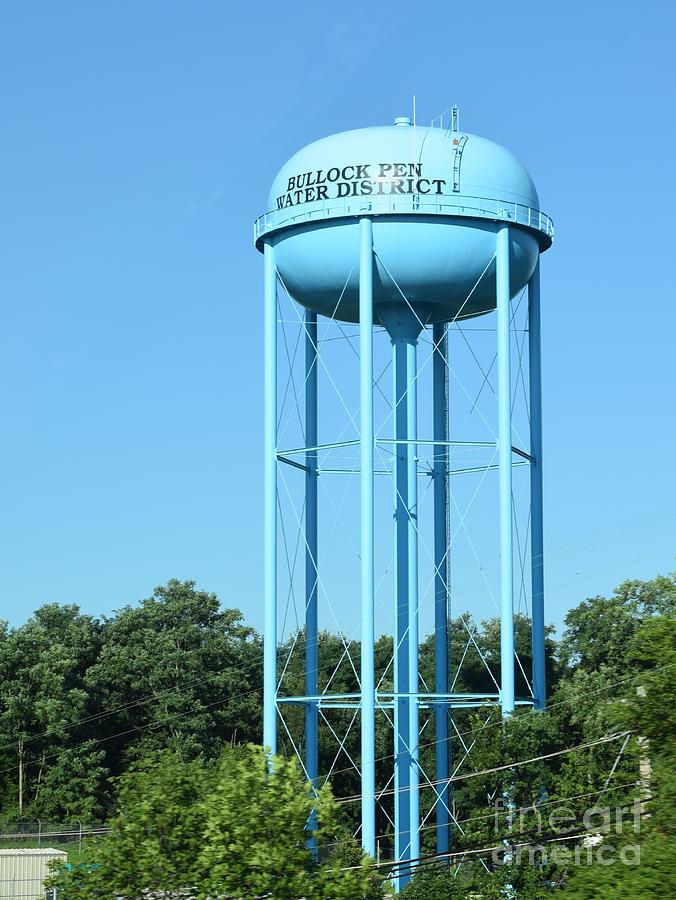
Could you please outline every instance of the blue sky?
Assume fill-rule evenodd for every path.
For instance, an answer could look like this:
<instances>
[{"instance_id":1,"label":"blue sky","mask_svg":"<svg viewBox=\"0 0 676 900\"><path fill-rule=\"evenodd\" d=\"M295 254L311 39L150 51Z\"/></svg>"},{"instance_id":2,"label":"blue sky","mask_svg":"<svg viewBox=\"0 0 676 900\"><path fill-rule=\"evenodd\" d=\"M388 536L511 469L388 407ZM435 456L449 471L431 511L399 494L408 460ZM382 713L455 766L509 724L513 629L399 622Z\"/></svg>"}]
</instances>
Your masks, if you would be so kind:
<instances>
[{"instance_id":1,"label":"blue sky","mask_svg":"<svg viewBox=\"0 0 676 900\"><path fill-rule=\"evenodd\" d=\"M193 578L261 625L262 264L252 245L251 222L264 210L270 181L286 158L309 141L341 129L384 123L409 113L415 92L419 121L429 120L454 102L462 106L462 127L504 143L527 165L557 228L556 244L543 260L543 350L548 618L555 623L585 596L606 592L626 577L649 577L674 568L676 421L673 411L676 320L673 268L674 12L665 3L380 3L70 2L8 2L0 9L0 161L0 390L3 439L0 445L0 616L19 624L42 602L75 602L93 613L105 613L145 596L170 577Z\"/></svg>"}]
</instances>

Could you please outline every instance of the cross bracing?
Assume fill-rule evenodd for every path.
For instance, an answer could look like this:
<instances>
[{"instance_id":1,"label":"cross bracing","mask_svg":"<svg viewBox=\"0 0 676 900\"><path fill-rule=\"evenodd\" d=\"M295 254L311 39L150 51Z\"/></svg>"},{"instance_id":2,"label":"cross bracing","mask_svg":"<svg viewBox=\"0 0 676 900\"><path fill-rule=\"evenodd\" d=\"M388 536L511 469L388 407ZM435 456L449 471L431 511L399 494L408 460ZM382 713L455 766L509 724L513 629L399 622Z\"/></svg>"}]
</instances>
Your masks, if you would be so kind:
<instances>
[{"instance_id":1,"label":"cross bracing","mask_svg":"<svg viewBox=\"0 0 676 900\"><path fill-rule=\"evenodd\" d=\"M500 616L502 585L497 507L498 479L505 472L495 411L499 394L493 313L477 332L460 320L443 327L443 351L438 329L420 321L414 374L398 394L390 337L384 328L374 327L370 391L373 407L372 480L375 529L373 546L374 686L372 697L378 743L400 741L391 766L376 765L372 795L378 834L397 834L397 796L427 787L420 795L420 816L394 847L380 847L404 860L420 853L419 835L436 815L437 847L447 847L456 822L447 780L472 769L472 743L465 743L457 723L472 710L505 705L500 653L478 641L477 620ZM360 524L363 476L360 327L307 313L287 295L280 281L275 310L277 340L275 465L277 495L275 665L275 733L281 747L299 755L308 779L318 784L329 778L338 784L364 776L359 735L364 706L361 584L363 557ZM529 411L529 294L524 290L510 303L508 335L513 360L507 403L511 420L509 448L514 613L530 616L532 559L529 473L534 462ZM402 686L401 665L410 648L414 625L424 640L439 647L440 583L446 622L453 621L453 633L446 636L445 689L440 689L438 672L418 668L416 682ZM403 508L410 539L417 547L415 602L404 619L397 597L397 516ZM535 703L530 661L514 646L511 708ZM448 415L444 438L435 431L431 402L435 367L445 369ZM401 438L396 422L413 393L417 394L416 436ZM421 736L435 731L444 744L435 761L420 753ZM445 536L439 551L437 496L440 481L445 485ZM403 488L398 466L409 465L409 488ZM308 395L317 406L314 421L308 426ZM354 832L364 838L363 820L355 816ZM409 770L404 779L397 752ZM407 731L401 723L415 709ZM315 484L309 511L308 484ZM402 293L402 305L417 315ZM312 655L312 673L308 677L307 656ZM414 484L415 504L408 503ZM439 770L439 754L447 756Z\"/></svg>"}]
</instances>

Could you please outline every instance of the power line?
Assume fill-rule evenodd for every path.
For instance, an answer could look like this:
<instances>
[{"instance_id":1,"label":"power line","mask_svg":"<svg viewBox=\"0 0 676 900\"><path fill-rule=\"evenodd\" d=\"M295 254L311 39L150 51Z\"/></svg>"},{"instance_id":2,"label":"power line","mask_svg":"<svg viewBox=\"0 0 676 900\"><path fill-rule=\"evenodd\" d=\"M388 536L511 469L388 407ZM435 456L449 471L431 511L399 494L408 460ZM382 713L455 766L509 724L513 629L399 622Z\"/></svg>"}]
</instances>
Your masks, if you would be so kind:
<instances>
[{"instance_id":1,"label":"power line","mask_svg":"<svg viewBox=\"0 0 676 900\"><path fill-rule=\"evenodd\" d=\"M24 770L33 764L55 758L65 753L73 752L79 749L84 744L97 745L134 733L153 728L159 728L170 723L176 719L190 714L195 710L186 710L182 712L178 712L158 721L152 722L97 739L91 739L38 758L34 758L23 762ZM261 692L262 688L257 687L203 706L201 710L206 710L219 705L226 705L244 697ZM646 677L646 673L642 672L618 681L597 691L599 693L624 682ZM21 765L17 764L0 770L0 775L19 769ZM352 770L353 766L333 771L332 775L340 774ZM649 671L654 672L671 668L676 664L668 664ZM393 758L394 753L376 758L376 762L383 761ZM530 708L527 713L521 714L519 718L541 712ZM482 731L493 725L503 725L502 720L497 720L496 722L487 724ZM473 734L474 730L468 730L464 732L459 732L457 736L465 736ZM559 701L551 706L572 703L572 699ZM437 745L437 740L425 744L421 744L421 748ZM467 776L453 776L457 781ZM338 798L342 802L347 802L349 798ZM327 670L333 667L332 664L323 668ZM433 786L433 782L422 786ZM180 689L171 693L181 693ZM447 741L453 740L450 736ZM378 796L386 796L385 793ZM11 744L10 748L15 745Z\"/></svg>"},{"instance_id":2,"label":"power line","mask_svg":"<svg viewBox=\"0 0 676 900\"><path fill-rule=\"evenodd\" d=\"M63 754L76 751L85 744L97 745L130 734L151 728L158 728L170 723L176 719L195 712L190 709L179 713L173 714L165 719L149 723L97 739L89 739L72 747L68 747L47 755L29 760L23 763L24 769L32 764L57 757ZM262 688L258 687L231 697L222 699L201 708L205 710L221 704L225 705L247 695L261 692ZM0 770L0 774L17 770L21 766L17 764Z\"/></svg>"},{"instance_id":3,"label":"power line","mask_svg":"<svg viewBox=\"0 0 676 900\"><path fill-rule=\"evenodd\" d=\"M450 860L459 857L487 855L497 852L509 853L517 849L533 846L530 840L516 843L501 843L492 846L479 848L470 848L460 851L451 851L444 853L438 853L421 856L413 860L404 860L398 864L395 860L387 863L374 863L371 868L388 869L389 877L393 877L393 873L401 875L424 866L429 865L441 860ZM538 841L538 846L553 843L562 843L587 837L595 832L585 831L572 835L559 835L555 837L547 838ZM346 867L346 870L357 868L355 867Z\"/></svg>"},{"instance_id":4,"label":"power line","mask_svg":"<svg viewBox=\"0 0 676 900\"><path fill-rule=\"evenodd\" d=\"M69 730L83 724L111 716L118 712L127 711L149 702L157 701L166 696L171 696L182 692L193 686L207 682L217 675L225 673L231 668L238 674L254 672L262 667L262 663L256 663L250 667L241 669L229 666L220 669L203 678L190 680L179 687L162 689L159 693L148 694L143 697L116 707L108 708L66 724L58 728L49 728L44 731L30 734L20 740L25 744L42 737L47 737L65 730ZM585 545L589 542L589 537L594 537L617 529L650 516L670 510L674 506L668 506L660 509L626 521L616 526L593 533L586 539L581 539L568 544L560 545L559 549L564 549L581 542ZM13 748L16 742L0 745L0 751ZM458 588L472 583L478 579L472 579L459 584ZM568 585L574 582L567 583L549 588L551 590ZM361 620L356 620L349 624L355 627ZM328 670L331 665L319 668L319 671ZM547 559L556 559L560 557L549 555ZM549 704L549 709L558 704ZM390 616L395 616L393 611ZM390 757L380 757L385 759Z\"/></svg>"},{"instance_id":5,"label":"power line","mask_svg":"<svg viewBox=\"0 0 676 900\"><path fill-rule=\"evenodd\" d=\"M92 721L103 719L153 701L158 702L168 696L181 693L192 687L206 682L219 675L231 670L236 674L240 675L247 671L232 666L217 670L202 678L192 680L184 683L179 687L161 689L158 693L147 694L136 700L111 708L104 708L101 712L91 714L81 719L71 722L59 727L53 727L41 732L33 733L23 738L16 738L26 744L43 737L48 737L63 731L67 731ZM0 751L14 748L16 741L0 746ZM255 666L248 671L255 671Z\"/></svg>"},{"instance_id":6,"label":"power line","mask_svg":"<svg viewBox=\"0 0 676 900\"><path fill-rule=\"evenodd\" d=\"M626 682L645 678L647 674L666 670L675 667L676 663L671 663L632 675L611 683L595 690L587 692L587 696L604 693L610 689ZM527 717L536 716L548 713L551 709L575 703L575 698L567 698L548 705L545 710L538 710L532 707L523 712L517 712L511 716L511 721L521 720ZM421 750L427 748L432 747L445 742L449 743L455 739L474 735L476 730L472 728L449 736L441 741L436 740L422 743L418 746ZM492 727L504 726L503 718L498 718L493 722L488 722L481 727L480 734ZM394 758L396 754L392 753L375 758L375 762L383 762ZM334 769L332 775L341 774L352 771L353 766L340 769Z\"/></svg>"},{"instance_id":7,"label":"power line","mask_svg":"<svg viewBox=\"0 0 676 900\"><path fill-rule=\"evenodd\" d=\"M538 811L547 806L556 806L570 801L584 799L609 791L616 792L629 788L636 788L640 782L634 781L608 788L601 787L598 790L575 795L568 795L555 800L539 801L530 805L511 809L505 808L501 813L505 816L514 816L525 812ZM475 816L470 816L463 819L453 818L453 824L462 825L473 822L497 818L495 809L493 812ZM436 823L420 826L420 832L438 828ZM348 841L335 841L325 845L328 847L339 846L352 842ZM376 834L376 839L391 838L391 833Z\"/></svg>"},{"instance_id":8,"label":"power line","mask_svg":"<svg viewBox=\"0 0 676 900\"><path fill-rule=\"evenodd\" d=\"M532 846L530 841L511 842L506 838L498 844L493 846L480 848L472 847L456 851L450 851L442 853L428 854L410 860L390 861L383 863L373 863L371 867L377 869L388 869L391 878L393 871L403 875L405 870L414 870L421 866L432 864L436 861L471 855L494 853L496 851L510 853L516 849ZM572 835L563 835L557 834L553 837L547 837L541 838L543 831L534 829L522 832L519 834L539 839L537 846L552 843L560 843L587 837L591 834L598 834L598 829L591 829L577 818L571 824L576 825L583 824L588 830ZM646 817L647 813L639 811L640 818ZM343 870L351 870L359 867L351 866Z\"/></svg>"},{"instance_id":9,"label":"power line","mask_svg":"<svg viewBox=\"0 0 676 900\"><path fill-rule=\"evenodd\" d=\"M512 762L483 770L452 776L447 779L432 781L420 785L420 788L433 787L439 784L448 784L467 780L486 775L517 768L543 760L552 758L614 741L631 733L626 731L599 739L538 756L519 761ZM379 793L379 797L410 792L410 786L388 790ZM346 797L336 798L336 802L343 804L361 799L361 794Z\"/></svg>"},{"instance_id":10,"label":"power line","mask_svg":"<svg viewBox=\"0 0 676 900\"><path fill-rule=\"evenodd\" d=\"M177 688L165 689L154 695L148 695L133 702L92 714L82 719L67 724L63 729L69 730L83 724L113 715L117 712L123 711L167 697L182 693L191 687L207 681L231 668L226 667L200 679L194 679ZM175 713L163 720L153 722L98 739L89 739L84 743L99 744L129 734L170 723L173 719L183 717L194 710ZM248 695L260 692L262 688L258 687L201 707L201 711L212 708L222 703L227 704ZM54 758L62 753L71 752L82 746L82 742L72 747L66 748L38 759L27 760L23 763L24 769L36 762ZM590 693L601 693L624 682L644 678L647 673L643 672L619 680ZM24 744L58 732L57 728L29 735L23 739ZM232 669L236 674L250 673L260 668L258 663L246 669ZM547 705L547 710L573 702L572 698ZM531 715L541 711L530 708L524 713L517 713L516 718L521 718L525 715ZM20 768L19 764L0 770L0 775ZM376 758L376 762L392 759L395 754L389 754ZM649 670L655 672L671 668L676 664L670 664ZM458 738L473 734L474 729L456 733ZM353 767L333 770L333 775L351 771ZM421 749L438 744L437 740L419 745ZM327 671L334 668L334 662L329 665L320 667L318 671ZM0 746L0 750L13 749L16 742ZM493 723L489 723L481 730L503 723L499 720ZM450 741L454 739L452 735L445 740Z\"/></svg>"}]
</instances>

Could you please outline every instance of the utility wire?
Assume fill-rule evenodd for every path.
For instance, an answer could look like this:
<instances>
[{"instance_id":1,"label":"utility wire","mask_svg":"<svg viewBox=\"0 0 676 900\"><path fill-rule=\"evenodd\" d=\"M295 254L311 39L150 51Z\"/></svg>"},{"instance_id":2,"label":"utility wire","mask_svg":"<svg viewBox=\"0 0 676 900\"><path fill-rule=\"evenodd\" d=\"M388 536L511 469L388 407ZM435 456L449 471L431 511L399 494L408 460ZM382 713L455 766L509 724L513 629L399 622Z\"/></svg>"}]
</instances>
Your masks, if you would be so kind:
<instances>
[{"instance_id":1,"label":"utility wire","mask_svg":"<svg viewBox=\"0 0 676 900\"><path fill-rule=\"evenodd\" d=\"M77 727L79 725L103 718L113 715L117 712L125 711L150 702L156 701L161 698L182 692L193 686L204 683L208 681L217 675L225 673L228 669L236 667L227 666L203 678L191 680L184 683L179 687L167 688L163 689L158 693L148 694L136 700L123 704L119 706L105 709L101 711L63 725L58 728L50 728L43 731L30 734L23 738L24 743L28 743L34 740ZM559 549L566 549L582 542L582 546L577 550L569 551L572 553L581 552L590 543L589 539L623 527L636 521L673 509L673 506L668 506L658 510L627 520L619 525L593 533L584 539L567 544L561 545ZM250 667L241 669L234 669L239 674L248 674L262 668L262 663L256 663ZM15 742L3 745L0 745L0 751L13 748ZM459 587L473 583L476 579L471 579L456 586ZM551 560L561 558L558 556L550 556L546 557ZM359 625L360 619L351 623L354 626ZM550 709L559 704L549 704L547 708ZM330 668L330 666L320 668L320 671ZM614 683L618 684L627 679ZM382 757L379 759L385 759L390 757ZM651 671L657 671L660 669L655 669ZM465 732L464 735L472 732Z\"/></svg>"},{"instance_id":2,"label":"utility wire","mask_svg":"<svg viewBox=\"0 0 676 900\"><path fill-rule=\"evenodd\" d=\"M55 758L67 753L76 751L85 744L96 745L107 742L116 738L139 732L145 730L159 727L171 723L176 719L194 713L193 708L171 715L164 719L139 726L100 738L92 739L60 750L53 753L23 762L24 771L29 765ZM203 711L218 705L225 705L247 695L261 692L262 688L258 687L231 697L222 699L201 707ZM17 764L0 770L0 775L17 770L21 766Z\"/></svg>"},{"instance_id":3,"label":"utility wire","mask_svg":"<svg viewBox=\"0 0 676 900\"><path fill-rule=\"evenodd\" d=\"M559 799L539 802L527 806L510 809L505 807L498 815L509 816L515 816L526 812L539 811L547 806L556 806L570 801L584 799L604 793L610 790L617 792L629 788L636 788L640 782L634 781L608 788L599 788L598 790L575 795L568 795ZM459 825L496 818L496 811L460 819L454 819L452 824ZM344 840L331 842L325 845L327 848L352 843ZM420 826L419 831L426 831L439 827L435 823ZM375 835L375 839L385 839L393 837L391 831Z\"/></svg>"},{"instance_id":4,"label":"utility wire","mask_svg":"<svg viewBox=\"0 0 676 900\"><path fill-rule=\"evenodd\" d=\"M647 674L666 670L675 667L676 663L671 663L635 674L611 683L595 690L586 692L587 696L604 693L610 689L624 683L645 678ZM538 710L532 707L527 708L524 712L516 712L511 716L511 721L519 720L530 717L548 713L551 709L572 704L578 701L574 698L566 698L547 705L546 710ZM453 741L457 738L472 736L476 733L476 727L450 735L441 741L435 740L418 744L421 749L435 746L440 743ZM504 720L498 717L495 721L486 723L479 730L480 734L489 728L504 725ZM396 754L392 753L375 758L375 762L382 762L394 758ZM352 771L353 766L340 769L334 769L332 775L341 774Z\"/></svg>"},{"instance_id":5,"label":"utility wire","mask_svg":"<svg viewBox=\"0 0 676 900\"><path fill-rule=\"evenodd\" d=\"M512 762L487 769L453 776L443 780L432 781L419 785L420 788L433 787L440 784L448 784L467 780L486 775L517 768L543 760L552 758L614 741L626 736L632 732L625 731L616 734L549 753L519 761ZM378 793L380 797L389 796L408 792L412 789L408 786L402 788L392 789ZM361 794L344 797L336 798L336 802L342 804L361 800Z\"/></svg>"},{"instance_id":6,"label":"utility wire","mask_svg":"<svg viewBox=\"0 0 676 900\"><path fill-rule=\"evenodd\" d=\"M92 713L85 717L59 726L51 727L42 732L33 733L23 738L19 736L16 740L22 740L26 744L43 737L46 737L69 730L96 720L100 720L147 703L160 700L172 695L181 693L197 685L202 684L232 669L239 676L247 671L231 665L215 671L204 677L185 682L180 687L165 688L157 692L145 695L137 700L131 701L116 707L106 708L96 713ZM0 746L0 751L13 748L16 741ZM251 671L262 667L262 662L260 666L252 667Z\"/></svg>"},{"instance_id":7,"label":"utility wire","mask_svg":"<svg viewBox=\"0 0 676 900\"><path fill-rule=\"evenodd\" d=\"M154 728L159 728L195 711L191 709L175 713L165 718L100 738L91 739L46 755L23 761L24 770L36 763L40 763L60 756L65 753L74 752L85 743L92 745L98 745L114 739ZM203 706L200 711L206 710L219 705L225 705L246 696L261 692L262 688L257 687ZM646 677L646 673L642 672L606 686L594 693L599 693L624 682ZM15 771L21 767L18 764L0 769L0 775ZM353 766L333 771L332 776L353 770ZM675 664L670 664L649 670L653 672L672 668ZM394 753L376 758L376 762L384 761L393 758ZM551 705L557 706L574 702L573 697ZM474 728L463 732L458 732L458 737L474 734ZM493 725L503 725L501 719L487 724L481 731ZM433 741L420 745L421 748L437 745L438 741ZM518 716L531 715L540 712L531 708L527 712ZM430 783L422 785L422 787L433 786L437 783ZM338 798L342 802L348 802L349 798ZM456 780L466 776L455 776ZM445 741L449 741L454 738L450 736ZM171 693L181 693L180 689ZM8 748L13 748L15 744L10 744ZM325 669L333 668L328 665ZM387 794L379 794L380 797Z\"/></svg>"}]
</instances>

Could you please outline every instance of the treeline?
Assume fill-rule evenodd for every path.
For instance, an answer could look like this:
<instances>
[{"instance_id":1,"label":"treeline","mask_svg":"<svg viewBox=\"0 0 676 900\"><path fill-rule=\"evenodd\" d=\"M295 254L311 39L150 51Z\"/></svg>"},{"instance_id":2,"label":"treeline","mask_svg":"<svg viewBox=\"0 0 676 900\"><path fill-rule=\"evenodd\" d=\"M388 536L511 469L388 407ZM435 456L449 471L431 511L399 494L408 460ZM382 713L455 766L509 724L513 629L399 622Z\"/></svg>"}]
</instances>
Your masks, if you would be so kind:
<instances>
[{"instance_id":1,"label":"treeline","mask_svg":"<svg viewBox=\"0 0 676 900\"><path fill-rule=\"evenodd\" d=\"M88 847L86 860L95 864L59 876L65 899L188 888L196 897L246 884L258 893L279 896L379 898L388 893L386 871L362 859L352 835L358 823L359 733L352 709L323 709L320 733L320 770L332 775L322 794L316 857L306 845L305 822L314 802L292 757L303 745L303 708L285 705L277 771L270 774L260 755L262 699L262 640L235 609L223 609L217 597L188 582L171 581L143 602L102 620L83 614L74 606L45 605L20 628L3 628L0 638L0 784L3 820L108 821L113 827L109 837ZM422 710L421 763L422 848L425 859L404 894L412 898L544 898L557 889L572 897L672 897L676 867L676 707L673 684L676 661L676 576L623 582L610 597L589 597L568 613L562 637L547 636L548 711L536 714L524 704L506 721L484 707L454 710L447 749L454 778L451 799L453 850L463 860L459 870L435 859L434 723L432 709ZM454 691L494 693L499 682L499 622L462 616L454 620L449 648ZM320 637L320 688L350 695L358 690L359 645L324 632ZM377 716L378 843L381 860L392 858L392 726L387 714ZM286 694L303 694L303 631L279 648L279 672ZM516 619L517 693L526 698L531 667L529 621ZM383 693L391 689L392 640L385 635L376 646L377 681ZM430 637L420 649L421 683L433 684L433 645ZM535 845L547 852L534 860L518 851ZM572 851L586 848L591 855L580 863ZM583 836L591 833L602 842L585 845Z\"/></svg>"},{"instance_id":2,"label":"treeline","mask_svg":"<svg viewBox=\"0 0 676 900\"><path fill-rule=\"evenodd\" d=\"M140 760L169 748L187 760L215 760L225 744L261 743L262 697L262 638L246 624L238 610L223 608L215 594L197 590L193 582L171 581L141 603L103 619L82 614L76 606L43 605L23 626L0 631L0 809L3 820L104 821L114 812L114 780ZM651 581L625 581L609 598L590 597L568 613L562 638L546 637L550 711L547 716L516 715L509 729L498 728L484 710L457 710L448 749L455 769L490 769L505 762L554 752L612 734L611 702L637 686L634 676L642 670L634 645L637 634L651 622L664 623L674 617L676 586L675 576L661 576ZM531 787L540 780L550 795L581 796L581 804L604 782L620 747L611 743L530 766L527 774L510 774L512 802L532 802ZM495 620L476 623L466 614L453 622L450 656L456 691L494 693L499 682L499 623ZM358 727L349 729L351 710L335 710L320 729L320 771L332 770L333 793L340 799L358 795ZM504 777L460 781L453 792L456 818L469 820L458 838L469 844L491 836L492 823L486 819L490 794L506 790ZM332 693L356 693L359 645L346 646L338 636L323 632L320 638L320 690L330 678ZM292 636L278 654L286 693L303 693L303 633ZM530 625L523 616L516 619L516 642L521 666L517 670L517 693L528 697L525 675L530 676ZM386 716L378 715L378 780L385 786L392 766L392 731ZM303 740L303 710L287 706L280 750L290 757ZM392 638L382 637L376 647L377 677L383 691L391 689ZM610 787L636 775L641 752L631 740L616 767ZM434 725L423 711L422 766L427 773L434 773ZM421 646L420 667L425 684L433 684L433 647L431 637ZM386 793L379 807L378 832L387 848L392 799ZM435 792L422 790L423 815L430 811ZM433 851L433 829L424 830L423 847ZM356 812L356 804L344 803L347 819ZM337 734L345 745L336 758ZM471 756L463 763L468 745L472 744Z\"/></svg>"},{"instance_id":3,"label":"treeline","mask_svg":"<svg viewBox=\"0 0 676 900\"><path fill-rule=\"evenodd\" d=\"M112 780L141 758L170 746L187 758L216 756L225 742L261 742L261 645L259 636L245 624L238 610L223 609L215 594L197 590L192 582L171 581L135 607L125 607L111 617L100 619L81 613L76 605L45 604L22 626L0 630L0 784L1 814L4 821L37 820L90 823L107 819L113 808Z\"/></svg>"}]
</instances>

